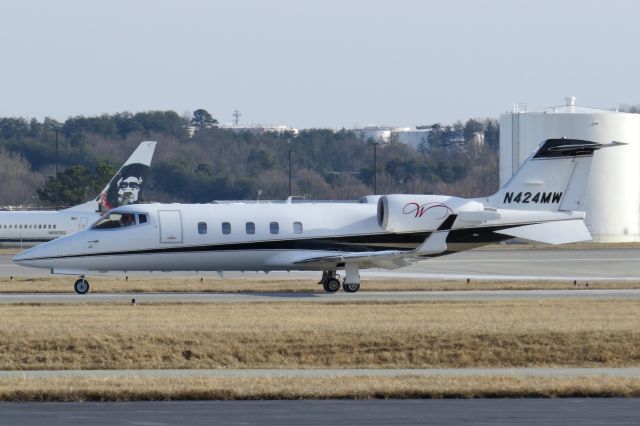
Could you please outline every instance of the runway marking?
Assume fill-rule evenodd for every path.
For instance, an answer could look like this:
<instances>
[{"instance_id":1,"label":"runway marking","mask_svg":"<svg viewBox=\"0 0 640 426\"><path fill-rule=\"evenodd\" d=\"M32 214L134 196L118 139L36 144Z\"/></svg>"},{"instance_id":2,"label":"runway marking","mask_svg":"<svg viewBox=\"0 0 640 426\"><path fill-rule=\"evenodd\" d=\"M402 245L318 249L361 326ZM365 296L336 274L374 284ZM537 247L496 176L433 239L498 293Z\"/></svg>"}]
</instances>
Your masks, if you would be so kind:
<instances>
[{"instance_id":1,"label":"runway marking","mask_svg":"<svg viewBox=\"0 0 640 426\"><path fill-rule=\"evenodd\" d=\"M426 261L433 263L448 263L452 262L461 263L499 263L518 262L533 263L540 262L538 263L571 262L580 262L587 261L591 262L596 261L600 262L603 261L630 262L634 261L635 262L640 261L640 257L633 258L565 258L543 259L431 259Z\"/></svg>"},{"instance_id":2,"label":"runway marking","mask_svg":"<svg viewBox=\"0 0 640 426\"><path fill-rule=\"evenodd\" d=\"M470 273L452 273L440 272L426 273L416 272L401 272L377 270L361 271L361 276L367 278L401 278L422 279L463 280L467 279L503 281L572 281L574 280L583 282L598 281L613 281L617 282L626 281L640 281L640 275L636 276L585 276L569 274L562 275L498 275L490 272L484 273L479 271L475 271Z\"/></svg>"}]
</instances>

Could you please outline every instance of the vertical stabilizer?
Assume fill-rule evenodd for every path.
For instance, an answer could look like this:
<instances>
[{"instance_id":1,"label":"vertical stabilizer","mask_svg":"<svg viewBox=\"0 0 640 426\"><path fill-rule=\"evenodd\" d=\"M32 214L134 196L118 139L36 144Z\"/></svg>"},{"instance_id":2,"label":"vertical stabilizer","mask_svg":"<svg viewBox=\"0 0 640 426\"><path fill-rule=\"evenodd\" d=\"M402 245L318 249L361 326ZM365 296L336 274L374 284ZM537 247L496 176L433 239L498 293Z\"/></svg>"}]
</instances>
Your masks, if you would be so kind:
<instances>
[{"instance_id":1,"label":"vertical stabilizer","mask_svg":"<svg viewBox=\"0 0 640 426\"><path fill-rule=\"evenodd\" d=\"M517 210L573 211L584 210L582 206L583 197L589 176L594 152L600 148L617 145L622 143L600 144L595 142L573 139L549 139L540 145L537 151L531 155L512 177L498 192L489 198L489 207Z\"/></svg>"},{"instance_id":2,"label":"vertical stabilizer","mask_svg":"<svg viewBox=\"0 0 640 426\"><path fill-rule=\"evenodd\" d=\"M141 195L143 182L147 179L149 169L157 142L153 141L143 141L124 164L103 190L97 200L101 211L106 211L119 206L138 202Z\"/></svg>"},{"instance_id":3,"label":"vertical stabilizer","mask_svg":"<svg viewBox=\"0 0 640 426\"><path fill-rule=\"evenodd\" d=\"M138 202L142 193L143 184L147 177L150 166L157 142L153 141L143 141L127 160L105 187L96 199L82 205L73 207L71 209L97 210L101 212L105 212L111 209L119 206Z\"/></svg>"}]
</instances>

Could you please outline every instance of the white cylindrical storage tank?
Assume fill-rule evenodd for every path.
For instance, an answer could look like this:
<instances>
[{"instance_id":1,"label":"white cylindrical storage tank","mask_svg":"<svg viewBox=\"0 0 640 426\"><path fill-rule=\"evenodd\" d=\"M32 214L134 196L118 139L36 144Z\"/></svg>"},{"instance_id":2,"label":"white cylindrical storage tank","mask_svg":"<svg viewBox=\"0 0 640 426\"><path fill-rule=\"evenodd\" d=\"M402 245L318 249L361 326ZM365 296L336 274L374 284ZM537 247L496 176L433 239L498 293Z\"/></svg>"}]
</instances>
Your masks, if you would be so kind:
<instances>
[{"instance_id":1,"label":"white cylindrical storage tank","mask_svg":"<svg viewBox=\"0 0 640 426\"><path fill-rule=\"evenodd\" d=\"M536 112L522 112L516 111L500 115L500 184L504 184L536 148L540 143L547 139L563 137L605 143L613 141L623 142L628 145L603 149L596 152L584 198L584 209L587 213L586 222L595 242L636 242L640 240L640 114L623 113L575 106L575 98L567 97L565 106L552 108Z\"/></svg>"}]
</instances>

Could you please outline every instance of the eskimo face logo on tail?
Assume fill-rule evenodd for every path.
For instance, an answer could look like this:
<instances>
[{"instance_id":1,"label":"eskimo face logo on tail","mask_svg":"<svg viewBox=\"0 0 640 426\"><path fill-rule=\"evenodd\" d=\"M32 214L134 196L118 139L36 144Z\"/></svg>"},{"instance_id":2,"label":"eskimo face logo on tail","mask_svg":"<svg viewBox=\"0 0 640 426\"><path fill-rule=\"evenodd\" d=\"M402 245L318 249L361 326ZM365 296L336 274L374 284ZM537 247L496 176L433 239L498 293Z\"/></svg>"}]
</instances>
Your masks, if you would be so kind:
<instances>
[{"instance_id":1,"label":"eskimo face logo on tail","mask_svg":"<svg viewBox=\"0 0 640 426\"><path fill-rule=\"evenodd\" d=\"M100 199L99 203L102 209L107 210L123 205L139 202L141 197L142 185L148 174L149 166L142 164L137 163L124 166L116 176L110 182L108 188L101 193Z\"/></svg>"},{"instance_id":2,"label":"eskimo face logo on tail","mask_svg":"<svg viewBox=\"0 0 640 426\"><path fill-rule=\"evenodd\" d=\"M420 218L426 215L433 219L442 219L449 215L449 214L454 213L452 209L446 205L441 203L428 203L420 205L420 204L413 202L406 204L403 208L403 214L410 215L414 215L415 218Z\"/></svg>"},{"instance_id":3,"label":"eskimo face logo on tail","mask_svg":"<svg viewBox=\"0 0 640 426\"><path fill-rule=\"evenodd\" d=\"M527 204L531 203L536 204L548 204L559 203L562 198L563 192L539 192L535 193L529 192L506 192L503 202L504 204L515 203Z\"/></svg>"}]
</instances>

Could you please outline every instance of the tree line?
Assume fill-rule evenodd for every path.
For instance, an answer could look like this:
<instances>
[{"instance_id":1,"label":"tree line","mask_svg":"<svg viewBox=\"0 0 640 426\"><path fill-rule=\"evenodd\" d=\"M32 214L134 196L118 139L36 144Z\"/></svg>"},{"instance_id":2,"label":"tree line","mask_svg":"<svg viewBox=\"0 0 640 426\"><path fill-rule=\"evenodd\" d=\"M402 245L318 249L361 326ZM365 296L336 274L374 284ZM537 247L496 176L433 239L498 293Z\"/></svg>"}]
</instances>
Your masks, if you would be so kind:
<instances>
[{"instance_id":1,"label":"tree line","mask_svg":"<svg viewBox=\"0 0 640 426\"><path fill-rule=\"evenodd\" d=\"M233 130L219 127L216 119L204 109L198 109L189 118L172 111L127 112L89 117L71 117L61 123L48 117L41 121L19 117L0 117L0 172L4 190L0 192L0 205L51 206L59 207L73 205L93 197L142 140L158 140L158 144L144 193L147 200L171 202L208 202L218 199L283 199L288 195L289 155L292 160L292 193L312 199L352 199L373 193L373 174L377 174L378 193L448 193L463 196L487 195L497 189L499 126L495 119L473 119L448 125L434 124L417 150L393 139L377 146L377 171L373 163L373 141L364 140L353 130L306 129L297 134ZM59 173L55 179L56 151Z\"/></svg>"}]
</instances>

